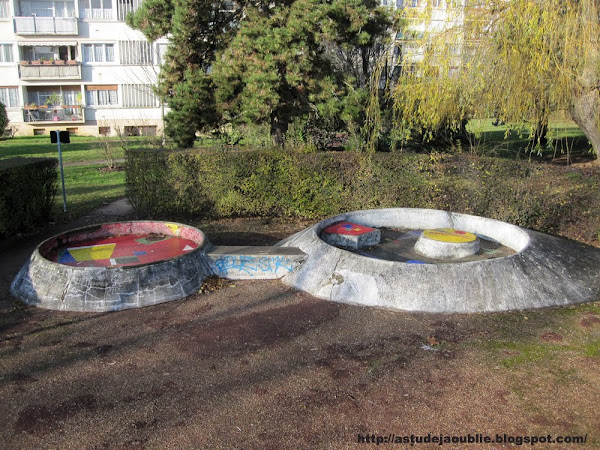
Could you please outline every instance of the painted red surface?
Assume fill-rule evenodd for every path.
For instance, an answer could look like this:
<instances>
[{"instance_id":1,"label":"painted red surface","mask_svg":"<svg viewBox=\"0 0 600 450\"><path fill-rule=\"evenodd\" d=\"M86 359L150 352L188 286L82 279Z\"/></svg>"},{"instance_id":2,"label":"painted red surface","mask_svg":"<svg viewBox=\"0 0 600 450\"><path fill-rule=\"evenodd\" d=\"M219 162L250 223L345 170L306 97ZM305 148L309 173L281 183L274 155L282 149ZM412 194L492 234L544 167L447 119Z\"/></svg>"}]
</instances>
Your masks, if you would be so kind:
<instances>
[{"instance_id":1,"label":"painted red surface","mask_svg":"<svg viewBox=\"0 0 600 450\"><path fill-rule=\"evenodd\" d=\"M356 224L345 221L339 222L326 227L323 231L330 234L336 234L356 236L374 231L374 229L372 228Z\"/></svg>"},{"instance_id":2,"label":"painted red surface","mask_svg":"<svg viewBox=\"0 0 600 450\"><path fill-rule=\"evenodd\" d=\"M90 238L70 242L66 244L53 249L46 256L48 260L75 267L110 267L133 266L174 258L197 248L198 244L192 240L176 236L170 236L162 234L127 234L127 235ZM103 246L109 250L93 252L91 246ZM113 250L108 244L114 244ZM110 256L99 259L98 256Z\"/></svg>"}]
</instances>

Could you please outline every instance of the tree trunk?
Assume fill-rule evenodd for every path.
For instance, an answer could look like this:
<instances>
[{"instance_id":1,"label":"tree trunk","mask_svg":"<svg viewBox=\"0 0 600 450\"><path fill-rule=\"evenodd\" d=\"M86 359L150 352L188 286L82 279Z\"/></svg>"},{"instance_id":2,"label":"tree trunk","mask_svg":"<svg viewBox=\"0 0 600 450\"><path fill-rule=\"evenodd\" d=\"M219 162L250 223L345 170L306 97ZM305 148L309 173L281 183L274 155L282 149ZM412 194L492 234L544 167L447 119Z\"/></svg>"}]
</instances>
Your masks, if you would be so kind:
<instances>
[{"instance_id":1,"label":"tree trunk","mask_svg":"<svg viewBox=\"0 0 600 450\"><path fill-rule=\"evenodd\" d=\"M548 131L548 124L542 121L539 121L534 131L532 141L533 139L534 146L538 144L542 147L546 147L548 143L547 135Z\"/></svg>"},{"instance_id":2,"label":"tree trunk","mask_svg":"<svg viewBox=\"0 0 600 450\"><path fill-rule=\"evenodd\" d=\"M599 125L600 105L600 93L597 89L593 88L574 95L572 105L570 112L573 119L585 134L592 146L596 155L596 163L600 165L600 129Z\"/></svg>"},{"instance_id":3,"label":"tree trunk","mask_svg":"<svg viewBox=\"0 0 600 450\"><path fill-rule=\"evenodd\" d=\"M285 143L285 138L289 125L289 121L281 117L274 112L271 118L270 132L274 146L279 147L283 147Z\"/></svg>"}]
</instances>

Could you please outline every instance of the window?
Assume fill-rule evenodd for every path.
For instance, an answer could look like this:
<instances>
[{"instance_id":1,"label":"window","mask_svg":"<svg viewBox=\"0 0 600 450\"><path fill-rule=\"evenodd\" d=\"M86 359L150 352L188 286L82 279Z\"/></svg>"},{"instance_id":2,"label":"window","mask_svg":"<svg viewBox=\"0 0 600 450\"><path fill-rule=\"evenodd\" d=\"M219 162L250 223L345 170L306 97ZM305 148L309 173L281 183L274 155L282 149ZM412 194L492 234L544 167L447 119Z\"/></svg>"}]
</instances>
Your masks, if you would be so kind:
<instances>
[{"instance_id":1,"label":"window","mask_svg":"<svg viewBox=\"0 0 600 450\"><path fill-rule=\"evenodd\" d=\"M156 53L157 57L156 61L158 65L162 64L164 62L168 44L164 44L160 43L156 45Z\"/></svg>"},{"instance_id":2,"label":"window","mask_svg":"<svg viewBox=\"0 0 600 450\"><path fill-rule=\"evenodd\" d=\"M127 14L133 12L139 8L143 0L117 0L117 20L124 21Z\"/></svg>"},{"instance_id":3,"label":"window","mask_svg":"<svg viewBox=\"0 0 600 450\"><path fill-rule=\"evenodd\" d=\"M38 106L47 105L51 106L72 105L79 105L78 97L82 96L79 87L66 87L49 88L47 87L28 87L28 104L34 104Z\"/></svg>"},{"instance_id":4,"label":"window","mask_svg":"<svg viewBox=\"0 0 600 450\"><path fill-rule=\"evenodd\" d=\"M13 45L11 44L0 44L0 62L6 63L9 62L14 62L13 51Z\"/></svg>"},{"instance_id":5,"label":"window","mask_svg":"<svg viewBox=\"0 0 600 450\"><path fill-rule=\"evenodd\" d=\"M83 44L83 58L84 62L114 62L114 44Z\"/></svg>"},{"instance_id":6,"label":"window","mask_svg":"<svg viewBox=\"0 0 600 450\"><path fill-rule=\"evenodd\" d=\"M0 0L0 18L7 18L11 17L11 15L9 9L9 1L7 0Z\"/></svg>"},{"instance_id":7,"label":"window","mask_svg":"<svg viewBox=\"0 0 600 450\"><path fill-rule=\"evenodd\" d=\"M67 1L49 0L45 1L21 0L19 3L20 16L30 16L34 15L38 17L73 17L75 14L75 6L74 1Z\"/></svg>"},{"instance_id":8,"label":"window","mask_svg":"<svg viewBox=\"0 0 600 450\"><path fill-rule=\"evenodd\" d=\"M0 101L7 107L19 107L18 91L17 87L0 87Z\"/></svg>"},{"instance_id":9,"label":"window","mask_svg":"<svg viewBox=\"0 0 600 450\"><path fill-rule=\"evenodd\" d=\"M124 126L124 132L126 136L157 136L157 126Z\"/></svg>"},{"instance_id":10,"label":"window","mask_svg":"<svg viewBox=\"0 0 600 450\"><path fill-rule=\"evenodd\" d=\"M120 56L121 64L128 65L143 65L152 64L153 60L152 45L146 41L120 41L119 44Z\"/></svg>"},{"instance_id":11,"label":"window","mask_svg":"<svg viewBox=\"0 0 600 450\"><path fill-rule=\"evenodd\" d=\"M396 7L397 9L401 9L404 8L404 0L396 0Z\"/></svg>"},{"instance_id":12,"label":"window","mask_svg":"<svg viewBox=\"0 0 600 450\"><path fill-rule=\"evenodd\" d=\"M124 107L156 107L158 103L153 91L152 85L144 84L127 84L122 86L122 101Z\"/></svg>"},{"instance_id":13,"label":"window","mask_svg":"<svg viewBox=\"0 0 600 450\"><path fill-rule=\"evenodd\" d=\"M86 102L88 106L97 106L118 105L117 85L111 85L109 86L86 86Z\"/></svg>"},{"instance_id":14,"label":"window","mask_svg":"<svg viewBox=\"0 0 600 450\"><path fill-rule=\"evenodd\" d=\"M84 19L111 19L113 14L112 13L112 0L81 0L80 8L83 12Z\"/></svg>"}]
</instances>

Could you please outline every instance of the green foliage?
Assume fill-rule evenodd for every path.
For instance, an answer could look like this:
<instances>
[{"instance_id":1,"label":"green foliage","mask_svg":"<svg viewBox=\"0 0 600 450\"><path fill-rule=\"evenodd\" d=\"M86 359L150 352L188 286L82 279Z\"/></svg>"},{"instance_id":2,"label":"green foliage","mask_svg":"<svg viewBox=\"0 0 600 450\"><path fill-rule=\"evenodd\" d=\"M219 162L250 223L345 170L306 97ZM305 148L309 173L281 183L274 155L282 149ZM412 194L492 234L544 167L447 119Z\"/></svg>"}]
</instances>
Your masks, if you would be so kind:
<instances>
[{"instance_id":1,"label":"green foliage","mask_svg":"<svg viewBox=\"0 0 600 450\"><path fill-rule=\"evenodd\" d=\"M150 40L169 34L170 44L159 77L159 95L169 106L166 131L182 147L190 147L197 131L219 128L223 123L268 125L275 145L283 145L288 128L295 118L311 115L326 121L336 117L337 127L361 118L356 103L362 97L351 91L365 84L374 49L384 40L393 21L387 8L380 8L377 1L342 0L335 2L323 2L316 0L303 0L247 3L234 1L226 10L222 3L203 0L173 0L163 3L150 0L128 19L129 25L141 29ZM336 48L352 56L360 69L360 81L345 71L340 59L335 60Z\"/></svg>"},{"instance_id":2,"label":"green foliage","mask_svg":"<svg viewBox=\"0 0 600 450\"><path fill-rule=\"evenodd\" d=\"M126 16L126 22L132 28L143 30L147 38L152 41L164 36L169 32L174 13L174 3L178 0L145 0L142 7L137 12Z\"/></svg>"},{"instance_id":3,"label":"green foliage","mask_svg":"<svg viewBox=\"0 0 600 450\"><path fill-rule=\"evenodd\" d=\"M49 219L54 202L57 186L57 167L58 161L55 159L27 158L14 158L0 161L0 237L6 237L16 234L31 232L46 224Z\"/></svg>"},{"instance_id":4,"label":"green foliage","mask_svg":"<svg viewBox=\"0 0 600 450\"><path fill-rule=\"evenodd\" d=\"M573 177L549 166L490 158L443 154L418 155L406 153L368 154L347 152L317 153L284 152L280 150L244 151L219 151L204 149L199 151L171 152L136 151L127 153L127 171L128 193L142 217L191 217L282 216L317 219L346 211L375 208L404 207L443 209L494 218L541 231L562 234L588 242L597 240L597 224L600 219L600 200L596 195L598 184L593 177Z\"/></svg>"},{"instance_id":5,"label":"green foliage","mask_svg":"<svg viewBox=\"0 0 600 450\"><path fill-rule=\"evenodd\" d=\"M166 125L165 133L172 138L177 146L181 148L187 148L192 147L196 136L196 131L202 131L211 128L220 121L215 107L214 86L210 77L201 71L186 71L185 80L173 87L173 93L169 100L170 111L165 118Z\"/></svg>"},{"instance_id":6,"label":"green foliage","mask_svg":"<svg viewBox=\"0 0 600 450\"><path fill-rule=\"evenodd\" d=\"M484 2L471 2L455 11L456 22L449 21L444 30L435 29L429 9L413 14L412 23L431 31L415 38L406 44L401 67L403 74L393 96L398 127L410 134L415 132L428 137L445 127L455 131L465 119L495 117L506 123L527 124L534 145L543 144L549 116L553 111L566 110L586 135L597 152L600 147L600 96L597 88L600 77L600 48L597 37L600 32L599 10L596 0L517 0L511 1L492 0Z\"/></svg>"},{"instance_id":7,"label":"green foliage","mask_svg":"<svg viewBox=\"0 0 600 450\"><path fill-rule=\"evenodd\" d=\"M378 39L386 34L391 21L383 9L377 9L377 2L359 2L351 0L328 3L312 0L297 0L293 2L274 3L272 7L267 8L262 5L246 7L244 20L240 24L239 30L227 48L218 54L213 69L216 91L217 103L224 115L234 121L249 123L268 123L275 145L283 145L290 123L296 118L310 114L326 121L344 117L347 121L353 114L345 109L354 105L346 105L346 100L354 101L356 96L350 94L351 83L347 73L335 66L325 49L327 42L332 46L371 48Z\"/></svg>"},{"instance_id":8,"label":"green foliage","mask_svg":"<svg viewBox=\"0 0 600 450\"><path fill-rule=\"evenodd\" d=\"M7 114L5 105L1 102L0 103L0 137L4 136L5 131L8 126L9 122Z\"/></svg>"}]
</instances>

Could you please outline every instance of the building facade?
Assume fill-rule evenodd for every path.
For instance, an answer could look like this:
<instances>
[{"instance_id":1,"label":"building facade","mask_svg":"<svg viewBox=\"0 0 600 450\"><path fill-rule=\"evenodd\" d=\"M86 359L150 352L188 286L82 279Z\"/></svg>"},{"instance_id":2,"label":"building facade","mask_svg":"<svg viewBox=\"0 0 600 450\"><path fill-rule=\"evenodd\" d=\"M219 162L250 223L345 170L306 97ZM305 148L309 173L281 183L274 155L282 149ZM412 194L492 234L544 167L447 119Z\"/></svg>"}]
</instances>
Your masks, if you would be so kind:
<instances>
[{"instance_id":1,"label":"building facade","mask_svg":"<svg viewBox=\"0 0 600 450\"><path fill-rule=\"evenodd\" d=\"M126 26L125 16L139 7L141 0L0 0L0 101L6 105L12 131L18 135L47 135L49 131L58 129L84 135L111 135L122 133L131 135L160 133L163 125L164 109L152 91L167 45L167 40L147 41L142 33Z\"/></svg>"}]
</instances>

